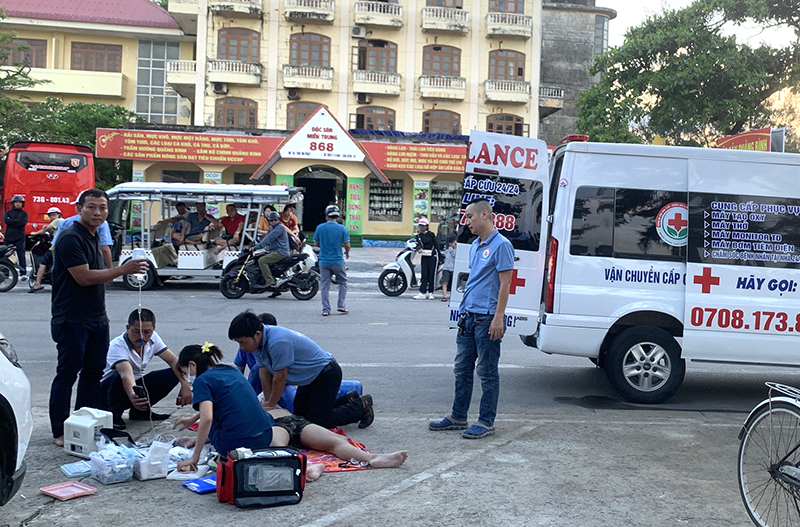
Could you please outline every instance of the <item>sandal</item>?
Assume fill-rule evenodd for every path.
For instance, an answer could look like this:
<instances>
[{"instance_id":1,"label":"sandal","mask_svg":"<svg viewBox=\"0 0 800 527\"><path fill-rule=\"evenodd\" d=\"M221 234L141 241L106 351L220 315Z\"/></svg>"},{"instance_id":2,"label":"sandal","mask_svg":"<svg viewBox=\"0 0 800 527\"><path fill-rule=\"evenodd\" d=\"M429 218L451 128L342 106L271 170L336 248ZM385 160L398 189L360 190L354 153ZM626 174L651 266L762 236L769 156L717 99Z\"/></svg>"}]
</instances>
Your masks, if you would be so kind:
<instances>
[{"instance_id":1,"label":"sandal","mask_svg":"<svg viewBox=\"0 0 800 527\"><path fill-rule=\"evenodd\" d=\"M331 314L328 312L324 311L322 314L322 316L328 316Z\"/></svg>"},{"instance_id":2,"label":"sandal","mask_svg":"<svg viewBox=\"0 0 800 527\"><path fill-rule=\"evenodd\" d=\"M489 436L494 435L495 431L495 427L487 427L481 424L476 423L471 426L466 430L462 433L462 437L466 439L478 439Z\"/></svg>"},{"instance_id":3,"label":"sandal","mask_svg":"<svg viewBox=\"0 0 800 527\"><path fill-rule=\"evenodd\" d=\"M449 416L447 416L439 420L429 422L429 429L437 431L442 430L462 430L466 429L468 424L467 421L458 421L454 419Z\"/></svg>"},{"instance_id":4,"label":"sandal","mask_svg":"<svg viewBox=\"0 0 800 527\"><path fill-rule=\"evenodd\" d=\"M343 313L343 314L347 314L350 312L345 308L338 308L337 311Z\"/></svg>"},{"instance_id":5,"label":"sandal","mask_svg":"<svg viewBox=\"0 0 800 527\"><path fill-rule=\"evenodd\" d=\"M444 297L440 300L443 302L448 302L449 299L446 297Z\"/></svg>"}]
</instances>

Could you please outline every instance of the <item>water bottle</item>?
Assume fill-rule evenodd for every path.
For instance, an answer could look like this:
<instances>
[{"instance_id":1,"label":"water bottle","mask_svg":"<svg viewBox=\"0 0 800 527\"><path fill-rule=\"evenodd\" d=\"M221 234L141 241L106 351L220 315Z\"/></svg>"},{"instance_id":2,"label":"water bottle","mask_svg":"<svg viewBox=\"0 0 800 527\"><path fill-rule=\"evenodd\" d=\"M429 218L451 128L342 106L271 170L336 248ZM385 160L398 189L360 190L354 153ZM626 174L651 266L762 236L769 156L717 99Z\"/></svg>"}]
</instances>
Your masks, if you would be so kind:
<instances>
[{"instance_id":1,"label":"water bottle","mask_svg":"<svg viewBox=\"0 0 800 527\"><path fill-rule=\"evenodd\" d=\"M141 248L133 248L132 259L146 259L147 255L145 249ZM145 281L148 276L144 273L134 273L134 278L139 281Z\"/></svg>"}]
</instances>

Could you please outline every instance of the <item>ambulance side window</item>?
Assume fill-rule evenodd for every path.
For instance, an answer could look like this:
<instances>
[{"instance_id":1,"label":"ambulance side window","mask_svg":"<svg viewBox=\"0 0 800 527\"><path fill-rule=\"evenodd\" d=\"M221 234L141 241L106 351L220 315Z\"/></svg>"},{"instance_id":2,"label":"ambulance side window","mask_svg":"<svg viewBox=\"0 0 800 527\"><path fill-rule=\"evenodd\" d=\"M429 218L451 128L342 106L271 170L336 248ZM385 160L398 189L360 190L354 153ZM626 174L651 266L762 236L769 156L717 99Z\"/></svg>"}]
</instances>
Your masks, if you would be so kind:
<instances>
[{"instance_id":1,"label":"ambulance side window","mask_svg":"<svg viewBox=\"0 0 800 527\"><path fill-rule=\"evenodd\" d=\"M572 232L570 247L570 254L584 256L599 256L608 257L612 256L613 236L614 205L615 189L611 188L583 186L577 189L573 215Z\"/></svg>"},{"instance_id":2,"label":"ambulance side window","mask_svg":"<svg viewBox=\"0 0 800 527\"><path fill-rule=\"evenodd\" d=\"M656 219L661 209L671 203L686 203L688 193L656 190L632 189L616 189L615 207L613 257L623 258L650 259L672 261L684 261L687 246L673 246L666 243L659 235L656 228ZM678 220L683 220L688 227L688 218L678 218Z\"/></svg>"}]
</instances>

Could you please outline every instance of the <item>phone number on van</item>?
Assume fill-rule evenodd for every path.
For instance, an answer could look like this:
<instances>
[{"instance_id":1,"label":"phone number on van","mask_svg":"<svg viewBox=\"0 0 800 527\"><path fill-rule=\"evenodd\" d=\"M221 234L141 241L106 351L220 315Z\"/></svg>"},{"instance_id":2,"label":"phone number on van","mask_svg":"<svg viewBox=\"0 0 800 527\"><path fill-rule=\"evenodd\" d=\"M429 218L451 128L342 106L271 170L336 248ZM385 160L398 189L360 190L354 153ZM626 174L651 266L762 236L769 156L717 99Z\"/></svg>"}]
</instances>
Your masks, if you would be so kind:
<instances>
[{"instance_id":1,"label":"phone number on van","mask_svg":"<svg viewBox=\"0 0 800 527\"><path fill-rule=\"evenodd\" d=\"M499 230L513 231L515 227L516 217L512 214L493 213L493 222L496 228ZM467 218L465 212L465 208L459 211L461 216L459 221L460 225L466 225Z\"/></svg>"},{"instance_id":2,"label":"phone number on van","mask_svg":"<svg viewBox=\"0 0 800 527\"><path fill-rule=\"evenodd\" d=\"M731 310L724 308L694 307L691 311L690 324L696 327L713 327L725 329L731 328L736 329L787 332L800 332L800 314L790 314L785 312L757 311L747 314L742 310L737 309Z\"/></svg>"}]
</instances>

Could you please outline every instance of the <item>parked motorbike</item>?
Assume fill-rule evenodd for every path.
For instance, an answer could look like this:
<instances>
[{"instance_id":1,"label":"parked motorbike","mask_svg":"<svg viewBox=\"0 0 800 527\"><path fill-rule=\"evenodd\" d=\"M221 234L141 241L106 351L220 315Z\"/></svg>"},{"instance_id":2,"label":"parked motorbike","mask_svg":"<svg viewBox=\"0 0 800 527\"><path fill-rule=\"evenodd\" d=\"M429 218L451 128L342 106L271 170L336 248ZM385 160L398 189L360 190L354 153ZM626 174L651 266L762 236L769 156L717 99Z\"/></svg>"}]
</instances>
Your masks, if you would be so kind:
<instances>
[{"instance_id":1,"label":"parked motorbike","mask_svg":"<svg viewBox=\"0 0 800 527\"><path fill-rule=\"evenodd\" d=\"M384 270L379 277L378 282L379 287L382 293L388 296L398 296L404 293L408 287L416 287L417 283L413 259L419 248L419 242L415 237L407 241L404 248L397 256L395 261L384 266Z\"/></svg>"},{"instance_id":2,"label":"parked motorbike","mask_svg":"<svg viewBox=\"0 0 800 527\"><path fill-rule=\"evenodd\" d=\"M269 287L265 287L265 281L258 264L258 259L268 253L263 250L252 251L248 249L242 252L237 259L226 267L220 283L220 291L227 298L234 299L242 297L245 293L258 294L266 292L280 293L289 291L297 300L311 300L319 290L320 280L319 274L312 269L308 268L306 264L309 254L305 252L291 255L283 260L269 265L276 283Z\"/></svg>"},{"instance_id":3,"label":"parked motorbike","mask_svg":"<svg viewBox=\"0 0 800 527\"><path fill-rule=\"evenodd\" d=\"M18 281L19 275L16 264L16 248L11 245L0 245L0 292L6 292L14 288Z\"/></svg>"}]
</instances>

